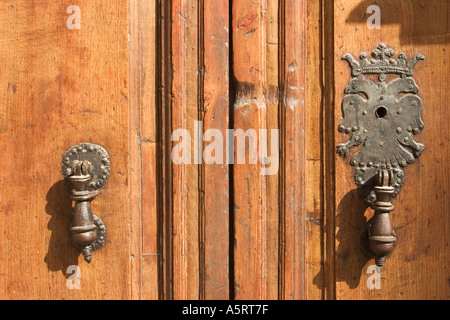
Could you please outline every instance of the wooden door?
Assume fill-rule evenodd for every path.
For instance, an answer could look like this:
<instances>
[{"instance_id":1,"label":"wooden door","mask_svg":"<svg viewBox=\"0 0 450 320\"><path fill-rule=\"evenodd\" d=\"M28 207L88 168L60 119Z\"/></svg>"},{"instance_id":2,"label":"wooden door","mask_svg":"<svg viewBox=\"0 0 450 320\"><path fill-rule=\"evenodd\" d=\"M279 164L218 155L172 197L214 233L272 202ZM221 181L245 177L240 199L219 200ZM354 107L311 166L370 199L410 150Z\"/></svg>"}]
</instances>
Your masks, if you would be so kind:
<instances>
[{"instance_id":1,"label":"wooden door","mask_svg":"<svg viewBox=\"0 0 450 320\"><path fill-rule=\"evenodd\" d=\"M373 213L356 190L349 161L335 156L331 159L331 146L328 172L331 189L329 200L334 202L334 210L329 213L333 217L330 223L335 230L329 240L334 239L335 245L329 253L330 263L335 265L330 286L337 299L449 299L449 271L448 264L450 251L448 245L449 210L447 192L449 184L448 165L448 146L450 113L446 105L445 95L449 88L450 76L448 63L450 44L449 24L450 2L437 0L431 1L408 0L404 1L335 1L326 8L329 17L334 17L326 29L327 52L324 58L330 57L327 68L329 115L327 131L330 139L336 144L345 141L349 136L335 131L342 116L340 107L345 87L350 79L350 69L346 61L340 59L348 51L358 58L360 52L371 52L381 41L395 50L395 58L403 51L410 60L415 53L423 54L426 58L415 66L413 76L419 88L419 95L423 102L422 118L425 125L423 131L413 137L416 141L425 144L425 151L410 165L404 168L405 182L397 198L393 200L392 225L397 231L397 244L379 275L375 274L372 259L368 260L359 247L359 232ZM373 20L378 12L381 22L377 28ZM374 285L376 276L378 283Z\"/></svg>"},{"instance_id":2,"label":"wooden door","mask_svg":"<svg viewBox=\"0 0 450 320\"><path fill-rule=\"evenodd\" d=\"M273 0L69 1L18 0L1 2L0 11L0 144L4 152L4 168L0 173L0 299L330 299L449 299L448 204L448 119L444 94L449 88L449 4L444 0L373 0ZM347 62L341 60L342 54L373 50L381 41L411 57L416 51L427 56L415 69L414 78L420 88L425 128L417 139L427 146L421 157L405 169L405 184L395 203L392 220L399 239L381 274L372 273L373 260L367 258L359 248L359 234L372 213L357 192L350 164L336 155L336 145L347 138L337 130L345 88L351 76ZM61 174L62 156L69 147L85 141L101 145L109 152L111 164L110 178L91 206L107 227L106 247L94 252L90 265L69 241L68 228L74 211L69 189ZM379 8L381 25L373 30L373 12L367 10L373 4Z\"/></svg>"},{"instance_id":3,"label":"wooden door","mask_svg":"<svg viewBox=\"0 0 450 320\"><path fill-rule=\"evenodd\" d=\"M3 150L5 168L0 175L1 193L0 298L5 299L126 299L132 297L133 249L130 234L132 215L136 207L135 202L130 194L133 183L132 169L130 159L132 151L132 127L130 122L127 23L127 3L117 1L100 4L87 1L78 1L75 8L72 1L3 1L0 6L1 78L1 146ZM107 187L92 204L94 213L98 214L107 226L109 243L103 250L96 252L91 264L81 263L78 251L71 246L67 235L72 213L72 202L61 172L62 157L66 150L82 142L91 142L101 145L108 150L113 168ZM80 289L70 290L67 282L77 278L81 278Z\"/></svg>"}]
</instances>

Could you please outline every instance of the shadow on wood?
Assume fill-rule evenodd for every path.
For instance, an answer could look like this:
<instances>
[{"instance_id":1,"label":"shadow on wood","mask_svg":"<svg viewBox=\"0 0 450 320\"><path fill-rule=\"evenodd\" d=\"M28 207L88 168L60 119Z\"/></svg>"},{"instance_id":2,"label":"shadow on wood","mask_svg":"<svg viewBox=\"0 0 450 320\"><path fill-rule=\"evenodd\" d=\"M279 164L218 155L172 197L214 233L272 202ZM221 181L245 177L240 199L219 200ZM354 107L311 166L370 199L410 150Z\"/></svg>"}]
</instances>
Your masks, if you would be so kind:
<instances>
[{"instance_id":1,"label":"shadow on wood","mask_svg":"<svg viewBox=\"0 0 450 320\"><path fill-rule=\"evenodd\" d=\"M450 43L450 23L447 18L450 13L441 8L449 8L446 4L448 0L404 0L400 1L384 0L365 0L360 3L350 14L345 22L353 24L365 24L372 13L367 13L368 6L377 5L380 9L381 30L385 24L397 24L401 27L400 38L400 44L425 44ZM424 23L424 21L446 21L446 23Z\"/></svg>"},{"instance_id":2,"label":"shadow on wood","mask_svg":"<svg viewBox=\"0 0 450 320\"><path fill-rule=\"evenodd\" d=\"M360 189L353 189L343 197L337 208L336 225L337 232L336 235L336 241L337 245L335 253L336 260L341 260L336 263L335 276L336 282L346 282L349 287L353 289L359 286L362 272L364 267L371 258L361 246L361 233L368 221L365 215L368 206L364 196ZM324 286L327 286L327 278L324 274L323 266L320 271L315 276L312 283L320 289L324 289ZM324 226L324 230L327 230L328 226Z\"/></svg>"},{"instance_id":3,"label":"shadow on wood","mask_svg":"<svg viewBox=\"0 0 450 320\"><path fill-rule=\"evenodd\" d=\"M337 247L336 248L336 259L341 260L337 263L336 274L336 282L345 281L351 289L358 287L363 269L367 262L370 258L366 254L361 247L360 242L360 235L367 222L367 218L365 215L368 206L360 190L354 189L346 194L342 199L337 207L336 226L337 231L336 236Z\"/></svg>"},{"instance_id":4,"label":"shadow on wood","mask_svg":"<svg viewBox=\"0 0 450 320\"><path fill-rule=\"evenodd\" d=\"M73 208L68 187L64 180L60 180L51 187L46 196L47 204L45 209L47 214L51 216L50 220L47 227L52 232L49 243L47 255L46 255L44 260L50 271L61 271L66 278L71 275L66 273L69 266L78 264L78 259L79 251L72 246L69 239L69 227L72 217Z\"/></svg>"}]
</instances>

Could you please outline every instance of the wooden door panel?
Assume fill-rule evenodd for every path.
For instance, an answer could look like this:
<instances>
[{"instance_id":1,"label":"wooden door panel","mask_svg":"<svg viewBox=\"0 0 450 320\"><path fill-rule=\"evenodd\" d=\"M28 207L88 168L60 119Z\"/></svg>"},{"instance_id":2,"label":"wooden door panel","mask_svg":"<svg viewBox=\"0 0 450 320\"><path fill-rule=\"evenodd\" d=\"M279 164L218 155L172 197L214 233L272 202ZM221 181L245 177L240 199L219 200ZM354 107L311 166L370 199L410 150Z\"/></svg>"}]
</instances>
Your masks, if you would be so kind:
<instances>
[{"instance_id":1,"label":"wooden door panel","mask_svg":"<svg viewBox=\"0 0 450 320\"><path fill-rule=\"evenodd\" d=\"M160 30L160 56L164 61L160 78L161 123L160 130L163 155L161 166L164 177L158 182L162 192L161 214L163 218L161 247L164 257L162 279L165 298L254 299L300 298L305 296L304 264L305 260L303 251L304 235L304 157L302 145L305 135L302 128L305 99L305 53L306 1L266 2L237 1L229 4L206 1L195 3L176 1L170 6L159 4L161 15L172 17L169 25L163 20ZM226 129L243 130L268 130L268 141L273 128L280 131L280 169L272 175L261 175L261 162L249 163L248 153L245 162L237 164L236 153L231 154L234 166L226 156ZM202 121L201 134L213 129L220 131L223 138L223 163L217 164L196 163L192 152L188 163L174 164L170 152L180 143L180 139L171 140L171 134L178 129L186 129L189 133L191 150L195 148L195 121ZM208 146L212 141L203 141L196 145Z\"/></svg>"},{"instance_id":2,"label":"wooden door panel","mask_svg":"<svg viewBox=\"0 0 450 320\"><path fill-rule=\"evenodd\" d=\"M347 62L341 60L341 56L348 52L357 57L361 51L370 52L382 41L395 50L395 59L401 51L411 58L416 52L425 55L425 61L418 63L414 69L414 78L419 87L419 95L423 102L423 120L426 128L415 139L425 144L426 150L414 163L405 168L405 183L399 195L393 202L395 209L391 215L394 228L397 232L397 245L393 253L388 258L381 274L381 289L371 289L367 282L374 271L367 269L375 263L363 254L359 245L359 233L373 213L356 189L353 179L353 169L346 160L336 157L335 162L336 237L335 262L336 299L445 299L449 297L449 288L448 284L449 270L445 267L449 259L448 242L448 203L446 194L449 184L447 156L447 145L449 137L448 122L450 115L446 106L445 92L449 89L450 80L448 71L449 47L448 18L450 7L447 1L376 1L381 13L381 29L368 29L366 22L370 15L365 13L372 1L334 1L334 89L335 138L336 144L345 141L346 135L337 132L337 125L342 115L340 105L343 97L344 89L350 78L350 69Z\"/></svg>"},{"instance_id":3,"label":"wooden door panel","mask_svg":"<svg viewBox=\"0 0 450 320\"><path fill-rule=\"evenodd\" d=\"M2 3L0 12L1 46L1 147L4 151L4 169L0 175L2 185L1 200L1 227L0 296L7 299L70 298L107 298L118 299L130 297L130 263L127 219L130 211L128 154L129 146L127 35L127 5L117 2L100 7L89 1L77 2L82 9L81 29L68 29L66 23L70 15L65 12L72 3L68 1L16 1ZM102 218L108 229L108 240L105 248L95 253L91 264L85 263L77 250L69 243L67 230L71 219L71 202L68 189L62 180L61 167L62 156L68 148L81 142L92 142L104 146L110 154L112 170L107 186L93 203L93 211ZM81 269L81 290L69 290L66 285L71 273L65 273L71 264Z\"/></svg>"}]
</instances>

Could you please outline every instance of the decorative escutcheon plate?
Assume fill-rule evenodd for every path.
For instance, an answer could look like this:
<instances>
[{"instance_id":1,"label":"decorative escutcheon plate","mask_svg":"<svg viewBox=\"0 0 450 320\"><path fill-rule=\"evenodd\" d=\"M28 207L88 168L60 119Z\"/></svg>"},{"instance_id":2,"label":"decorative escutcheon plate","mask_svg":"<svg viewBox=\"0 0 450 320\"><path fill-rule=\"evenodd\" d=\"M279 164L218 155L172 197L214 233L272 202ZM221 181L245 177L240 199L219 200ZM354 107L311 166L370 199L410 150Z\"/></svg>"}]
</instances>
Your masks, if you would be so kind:
<instances>
[{"instance_id":1,"label":"decorative escutcheon plate","mask_svg":"<svg viewBox=\"0 0 450 320\"><path fill-rule=\"evenodd\" d=\"M92 164L92 169L89 174L91 178L89 185L89 190L99 190L105 185L109 177L110 169L110 162L108 153L103 147L90 143L82 143L70 148L63 157L63 161L62 172L65 178L75 174L73 166L74 160L83 161L87 161Z\"/></svg>"},{"instance_id":2,"label":"decorative escutcheon plate","mask_svg":"<svg viewBox=\"0 0 450 320\"><path fill-rule=\"evenodd\" d=\"M418 94L419 89L412 76L412 70L417 62L424 59L424 55L416 54L411 60L407 60L405 54L401 53L398 60L393 59L394 50L381 43L372 53L373 59L368 60L368 55L364 52L360 54L360 62L356 61L351 54L344 55L342 59L347 60L351 68L353 77L345 89L345 95L342 102L343 117L339 125L338 130L350 135L349 140L337 146L337 153L345 158L353 147L363 144L361 149L354 154L350 162L355 168L355 182L360 187L374 187L371 180L377 173L378 169L384 169L393 170L396 177L394 185L396 196L404 182L404 176L402 168L414 162L424 149L424 145L415 141L413 136L419 133L425 127L421 118L422 110L422 102ZM399 74L400 77L386 84L387 74ZM366 74L377 74L379 82L375 82L363 76Z\"/></svg>"}]
</instances>

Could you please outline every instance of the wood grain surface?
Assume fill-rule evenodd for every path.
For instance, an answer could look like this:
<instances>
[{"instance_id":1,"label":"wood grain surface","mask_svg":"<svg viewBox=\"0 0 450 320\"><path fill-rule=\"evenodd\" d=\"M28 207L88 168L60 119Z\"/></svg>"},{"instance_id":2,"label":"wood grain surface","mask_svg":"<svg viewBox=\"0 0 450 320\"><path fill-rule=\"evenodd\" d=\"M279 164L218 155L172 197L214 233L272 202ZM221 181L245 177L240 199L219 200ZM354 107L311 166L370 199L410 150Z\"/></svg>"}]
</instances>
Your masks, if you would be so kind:
<instances>
[{"instance_id":1,"label":"wood grain surface","mask_svg":"<svg viewBox=\"0 0 450 320\"><path fill-rule=\"evenodd\" d=\"M127 6L126 2L111 2L102 6L90 1L77 1L82 11L81 29L68 29L66 23L70 15L65 12L72 3L68 1L5 1L0 4L1 55L0 85L2 89L0 94L1 134L0 145L3 150L5 169L1 171L0 214L1 224L0 297L7 299L131 299L131 282L130 227L128 223L134 199L130 198L131 169L129 165L130 146L129 141L128 63ZM77 250L70 244L67 232L71 217L72 203L61 173L62 156L66 150L81 142L92 142L103 146L109 153L111 160L111 174L106 187L92 204L93 212L103 219L108 231L106 247L93 254L92 264L85 263ZM71 265L80 267L80 290L67 288L67 280L73 274L66 271Z\"/></svg>"},{"instance_id":2,"label":"wood grain surface","mask_svg":"<svg viewBox=\"0 0 450 320\"><path fill-rule=\"evenodd\" d=\"M449 299L449 210L448 111L445 94L449 89L450 2L443 0L319 0L270 0L76 1L81 13L80 28L67 28L72 21L69 1L21 0L0 3L0 138L4 168L0 172L0 299L8 299L336 299ZM396 200L392 220L399 241L379 277L381 288L371 288L373 260L366 258L359 246L359 234L372 213L356 189L350 164L335 154L336 145L347 138L337 130L345 87L350 78L350 68L340 57L348 51L357 57L361 51L371 52L381 41L409 57L418 52L427 57L415 67L414 77L420 89L425 129L417 138L427 148L417 161L405 169L405 184ZM93 254L92 264L87 264L69 241L68 230L73 205L61 172L61 161L66 149L83 141L102 145L110 153L112 173L106 186L92 203L93 212L102 218L109 232L106 246ZM172 151L183 139L172 139L173 131L184 128L190 134L191 157L179 165L172 161ZM267 176L260 171L276 164L263 164L259 143L267 129L267 158L279 144L278 170ZM218 144L217 135L204 138L211 128L223 137L222 162L206 164L203 152ZM244 163L238 163L238 138L226 134L231 130L256 130L255 140L246 138ZM381 29L369 29L367 7L374 4L380 7ZM80 289L70 289L75 277L69 266L79 268ZM199 144L195 141L196 125L201 123ZM255 154L248 154L253 142L257 148ZM194 147L198 147L200 157L194 160ZM231 144L235 153L225 154ZM278 140L270 140L276 129Z\"/></svg>"}]
</instances>

